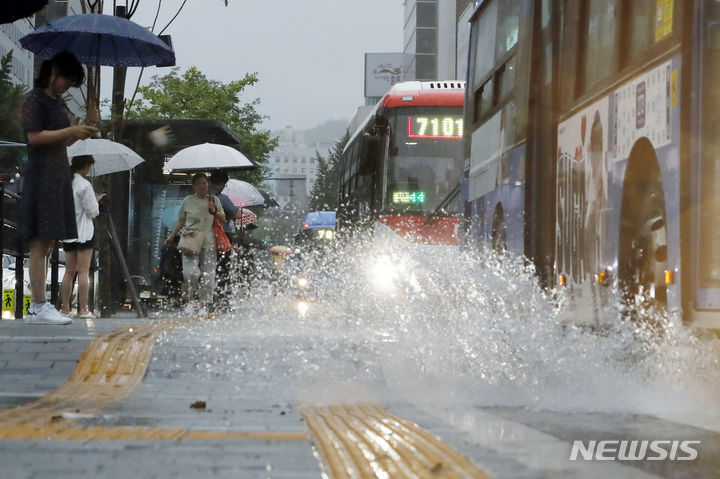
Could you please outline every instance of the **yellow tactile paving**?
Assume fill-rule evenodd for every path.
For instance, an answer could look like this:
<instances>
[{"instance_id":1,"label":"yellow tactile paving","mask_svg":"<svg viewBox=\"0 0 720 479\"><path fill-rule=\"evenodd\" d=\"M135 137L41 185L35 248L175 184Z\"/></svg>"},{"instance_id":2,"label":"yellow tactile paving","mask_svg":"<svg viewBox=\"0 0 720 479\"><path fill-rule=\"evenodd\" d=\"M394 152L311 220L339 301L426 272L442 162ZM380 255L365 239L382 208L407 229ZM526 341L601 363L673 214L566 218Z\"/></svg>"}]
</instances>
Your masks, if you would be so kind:
<instances>
[{"instance_id":1,"label":"yellow tactile paving","mask_svg":"<svg viewBox=\"0 0 720 479\"><path fill-rule=\"evenodd\" d=\"M53 422L64 413L87 414L101 409L112 403L129 395L141 382L148 364L147 357L155 343L162 335L183 324L187 324L191 320L177 320L151 323L117 331L96 338L85 351L74 372L65 384L58 389L37 400L25 405L0 412L0 427L5 428L13 426L41 426Z\"/></svg>"},{"instance_id":2,"label":"yellow tactile paving","mask_svg":"<svg viewBox=\"0 0 720 479\"><path fill-rule=\"evenodd\" d=\"M0 411L0 439L118 440L236 439L287 440L309 440L305 433L283 432L248 432L194 431L183 429L105 427L76 427L72 418L95 412L131 394L142 381L151 357L152 349L161 336L178 327L198 320L189 318L151 323L118 330L96 338L84 352L74 372L63 386L37 400L22 406Z\"/></svg>"},{"instance_id":3,"label":"yellow tactile paving","mask_svg":"<svg viewBox=\"0 0 720 479\"><path fill-rule=\"evenodd\" d=\"M142 381L154 346L161 337L176 328L198 320L189 318L169 321L160 321L118 330L95 339L84 352L73 374L63 386L41 398L25 405L0 411L0 439L33 440L47 439L62 440L143 440L164 441L187 440L232 440L249 439L273 441L305 441L311 439L306 433L271 431L264 432L218 431L132 427L78 427L73 419L94 413L131 394ZM303 407L301 413L332 477L336 479L351 478L488 478L485 474L456 451L412 422L390 414L378 405L368 403L344 406Z\"/></svg>"},{"instance_id":4,"label":"yellow tactile paving","mask_svg":"<svg viewBox=\"0 0 720 479\"><path fill-rule=\"evenodd\" d=\"M426 431L412 423L389 413L377 405L368 403L345 406L311 407L302 408L301 412L331 474L334 479L353 478L472 478L484 479L489 477L460 454Z\"/></svg>"}]
</instances>

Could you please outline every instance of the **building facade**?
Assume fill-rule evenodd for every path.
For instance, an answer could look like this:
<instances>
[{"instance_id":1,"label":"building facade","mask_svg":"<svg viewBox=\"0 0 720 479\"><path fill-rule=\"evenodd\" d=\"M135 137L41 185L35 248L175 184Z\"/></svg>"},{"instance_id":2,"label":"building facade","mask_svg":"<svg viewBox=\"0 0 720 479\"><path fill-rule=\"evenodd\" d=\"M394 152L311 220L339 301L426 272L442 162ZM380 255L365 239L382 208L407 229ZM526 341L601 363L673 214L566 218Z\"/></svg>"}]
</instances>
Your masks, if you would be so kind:
<instances>
[{"instance_id":1,"label":"building facade","mask_svg":"<svg viewBox=\"0 0 720 479\"><path fill-rule=\"evenodd\" d=\"M34 80L34 54L21 46L19 40L34 29L32 17L31 18L21 19L13 23L0 25L0 56L4 57L12 50L12 58L10 79L14 84L23 85L28 89L32 88Z\"/></svg>"},{"instance_id":2,"label":"building facade","mask_svg":"<svg viewBox=\"0 0 720 479\"><path fill-rule=\"evenodd\" d=\"M306 144L303 132L289 126L283 130L273 133L278 136L279 142L278 147L270 153L268 165L271 170L271 178L268 182L273 195L283 208L292 209L304 209L307 205L317 174L317 163L316 156L318 152L325 159L328 155L333 143L324 143Z\"/></svg>"},{"instance_id":3,"label":"building facade","mask_svg":"<svg viewBox=\"0 0 720 479\"><path fill-rule=\"evenodd\" d=\"M404 81L416 80L423 81L461 79L465 78L457 78L458 73L456 69L457 55L457 32L458 20L469 4L474 4L474 0L405 0L404 7L404 55L405 59L403 77Z\"/></svg>"}]
</instances>

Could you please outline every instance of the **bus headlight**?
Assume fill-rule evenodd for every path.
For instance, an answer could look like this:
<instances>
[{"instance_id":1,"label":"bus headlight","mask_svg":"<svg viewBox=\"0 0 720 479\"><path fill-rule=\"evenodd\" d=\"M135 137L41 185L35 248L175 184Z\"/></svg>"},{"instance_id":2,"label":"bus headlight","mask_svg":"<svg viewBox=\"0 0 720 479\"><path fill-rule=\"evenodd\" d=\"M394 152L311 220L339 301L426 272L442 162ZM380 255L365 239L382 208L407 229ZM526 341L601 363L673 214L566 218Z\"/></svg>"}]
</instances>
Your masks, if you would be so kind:
<instances>
[{"instance_id":1,"label":"bus headlight","mask_svg":"<svg viewBox=\"0 0 720 479\"><path fill-rule=\"evenodd\" d=\"M394 264L388 256L384 255L376 259L371 268L370 278L374 288L380 292L393 292L395 288L395 281L398 276L398 268L396 264Z\"/></svg>"}]
</instances>

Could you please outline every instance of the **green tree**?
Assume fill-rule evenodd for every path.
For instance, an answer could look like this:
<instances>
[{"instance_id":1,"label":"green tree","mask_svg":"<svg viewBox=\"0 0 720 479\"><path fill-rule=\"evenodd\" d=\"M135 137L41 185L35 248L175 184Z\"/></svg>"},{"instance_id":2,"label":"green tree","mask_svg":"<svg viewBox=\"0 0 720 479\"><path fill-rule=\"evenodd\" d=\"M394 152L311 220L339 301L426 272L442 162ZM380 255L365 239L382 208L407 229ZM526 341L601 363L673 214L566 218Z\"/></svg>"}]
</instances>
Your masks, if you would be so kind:
<instances>
[{"instance_id":1,"label":"green tree","mask_svg":"<svg viewBox=\"0 0 720 479\"><path fill-rule=\"evenodd\" d=\"M0 140L11 141L23 141L23 132L21 118L21 110L24 99L25 87L22 85L14 85L10 79L13 52L11 51L0 59L0 111L5 112L0 121Z\"/></svg>"},{"instance_id":2,"label":"green tree","mask_svg":"<svg viewBox=\"0 0 720 479\"><path fill-rule=\"evenodd\" d=\"M195 67L191 67L180 76L179 68L174 68L169 74L162 76L154 76L150 84L139 88L140 98L128 107L126 118L151 120L166 119L204 119L217 120L226 124L240 139L242 152L257 163L261 168L233 175L255 184L261 184L269 175L267 164L269 154L277 145L277 139L272 137L270 131L259 129L261 122L266 116L259 114L256 109L260 99L243 102L242 97L246 89L259 82L256 74L246 74L244 78L226 83L209 79Z\"/></svg>"},{"instance_id":3,"label":"green tree","mask_svg":"<svg viewBox=\"0 0 720 479\"><path fill-rule=\"evenodd\" d=\"M24 100L25 87L21 85L14 85L10 79L12 60L12 50L0 59L0 111L4 113L0 117L0 140L5 141L24 142L22 123L22 107ZM19 165L19 160L25 149L20 148L1 148L0 152L1 172L11 172L14 167Z\"/></svg>"},{"instance_id":4,"label":"green tree","mask_svg":"<svg viewBox=\"0 0 720 479\"><path fill-rule=\"evenodd\" d=\"M338 139L335 143L327 159L323 158L317 151L315 159L317 163L316 179L311 192L310 205L310 209L314 211L325 210L336 210L338 205L338 191L340 179L340 169L343 150L350 138L350 133L348 129L340 139Z\"/></svg>"}]
</instances>

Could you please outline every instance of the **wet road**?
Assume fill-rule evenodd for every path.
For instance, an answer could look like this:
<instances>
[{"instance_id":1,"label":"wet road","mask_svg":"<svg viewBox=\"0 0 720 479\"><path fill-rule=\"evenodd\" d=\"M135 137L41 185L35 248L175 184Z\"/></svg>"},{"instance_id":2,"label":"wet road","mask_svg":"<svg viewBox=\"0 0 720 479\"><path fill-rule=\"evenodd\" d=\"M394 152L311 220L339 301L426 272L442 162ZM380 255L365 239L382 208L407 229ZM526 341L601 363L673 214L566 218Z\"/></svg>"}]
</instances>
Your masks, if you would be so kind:
<instances>
[{"instance_id":1,"label":"wet road","mask_svg":"<svg viewBox=\"0 0 720 479\"><path fill-rule=\"evenodd\" d=\"M276 283L259 285L235 304L232 312L213 319L156 320L134 325L90 344L72 379L50 396L22 408L0 411L0 459L3 477L322 477L646 477L720 477L720 425L717 402L717 343L676 328L660 339L645 340L623 326L601 333L559 326L555 308L535 287L530 277L516 264L447 256L442 251L388 250L388 256L358 253L312 267L312 292L301 293ZM573 441L663 441L668 451L674 441L696 441L696 460L570 460ZM32 334L16 326L0 345L10 359L13 339ZM18 387L1 378L6 399ZM64 334L52 328L41 338ZM6 358L4 368L17 364Z\"/></svg>"}]
</instances>

